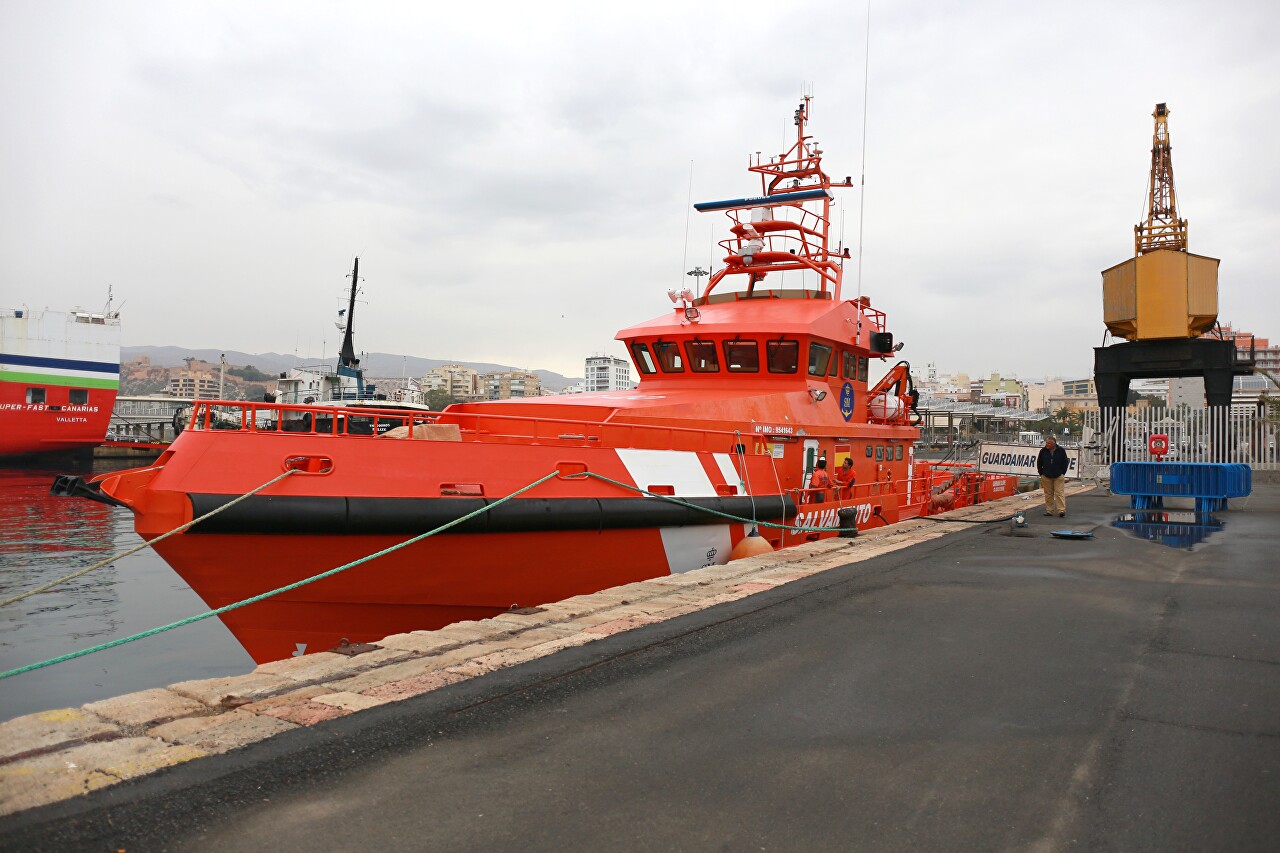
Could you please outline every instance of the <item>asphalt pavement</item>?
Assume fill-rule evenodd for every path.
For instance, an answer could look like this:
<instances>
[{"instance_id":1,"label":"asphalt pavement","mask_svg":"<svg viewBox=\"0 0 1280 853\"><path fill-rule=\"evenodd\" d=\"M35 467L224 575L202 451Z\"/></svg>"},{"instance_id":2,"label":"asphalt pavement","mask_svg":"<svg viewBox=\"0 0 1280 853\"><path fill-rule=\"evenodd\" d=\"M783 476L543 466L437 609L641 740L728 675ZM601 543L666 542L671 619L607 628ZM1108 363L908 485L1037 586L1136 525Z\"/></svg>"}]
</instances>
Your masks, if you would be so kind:
<instances>
[{"instance_id":1,"label":"asphalt pavement","mask_svg":"<svg viewBox=\"0 0 1280 853\"><path fill-rule=\"evenodd\" d=\"M956 534L434 691L4 820L0 848L16 850L450 850L1279 850L1280 824L1280 487L1267 485L1219 516L1226 526L1190 551L1149 542L1110 526L1128 499L1097 493L1071 498L1067 519L1043 518L1036 507L1024 535L1012 536L1008 524L958 525ZM1085 542L1051 538L1050 529L1094 532Z\"/></svg>"}]
</instances>

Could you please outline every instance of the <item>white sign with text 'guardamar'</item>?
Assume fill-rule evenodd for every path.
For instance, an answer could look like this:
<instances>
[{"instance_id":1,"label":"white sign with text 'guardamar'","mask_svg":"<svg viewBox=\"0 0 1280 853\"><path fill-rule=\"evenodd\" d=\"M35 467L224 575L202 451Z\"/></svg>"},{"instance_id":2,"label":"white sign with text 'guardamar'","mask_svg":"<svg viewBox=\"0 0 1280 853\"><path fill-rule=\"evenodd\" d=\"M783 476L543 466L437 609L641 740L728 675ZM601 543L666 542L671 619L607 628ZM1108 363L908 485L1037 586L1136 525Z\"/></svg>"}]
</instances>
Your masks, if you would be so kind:
<instances>
[{"instance_id":1,"label":"white sign with text 'guardamar'","mask_svg":"<svg viewBox=\"0 0 1280 853\"><path fill-rule=\"evenodd\" d=\"M983 473L998 473L1013 474L1023 477L1038 477L1037 462L1040 447L1010 444L998 444L982 443L979 450L979 470ZM1080 478L1079 449L1065 449L1069 463L1067 478Z\"/></svg>"}]
</instances>

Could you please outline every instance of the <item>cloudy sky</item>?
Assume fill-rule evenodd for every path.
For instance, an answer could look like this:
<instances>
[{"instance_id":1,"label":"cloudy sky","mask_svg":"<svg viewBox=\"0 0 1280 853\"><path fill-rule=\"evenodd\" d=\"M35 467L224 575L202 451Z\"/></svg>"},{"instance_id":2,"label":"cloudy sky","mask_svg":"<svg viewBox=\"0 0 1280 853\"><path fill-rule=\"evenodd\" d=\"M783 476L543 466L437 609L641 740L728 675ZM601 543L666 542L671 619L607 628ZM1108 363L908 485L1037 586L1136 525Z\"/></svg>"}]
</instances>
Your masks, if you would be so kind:
<instances>
[{"instance_id":1,"label":"cloudy sky","mask_svg":"<svg viewBox=\"0 0 1280 853\"><path fill-rule=\"evenodd\" d=\"M670 309L666 289L687 284L686 269L710 265L723 214L686 215L691 173L693 201L743 196L758 188L744 170L748 152L780 150L803 85L816 92L811 129L834 176L860 174L867 6L863 2L427 3L0 1L0 247L6 303L63 308L101 304L113 284L127 343L333 355L338 340L332 321L353 256L360 255L365 294L356 319L359 349L510 364L580 375L584 355L622 352L615 331ZM1154 102L1169 102L1180 213L1190 220L1191 251L1221 258L1219 319L1280 339L1280 161L1274 156L1280 89L1279 6L1271 2L877 2L871 12L862 285L917 365L1028 377L1088 374L1102 336L1100 271L1132 255L1132 227L1143 214ZM845 238L857 251L858 195L843 193Z\"/></svg>"}]
</instances>

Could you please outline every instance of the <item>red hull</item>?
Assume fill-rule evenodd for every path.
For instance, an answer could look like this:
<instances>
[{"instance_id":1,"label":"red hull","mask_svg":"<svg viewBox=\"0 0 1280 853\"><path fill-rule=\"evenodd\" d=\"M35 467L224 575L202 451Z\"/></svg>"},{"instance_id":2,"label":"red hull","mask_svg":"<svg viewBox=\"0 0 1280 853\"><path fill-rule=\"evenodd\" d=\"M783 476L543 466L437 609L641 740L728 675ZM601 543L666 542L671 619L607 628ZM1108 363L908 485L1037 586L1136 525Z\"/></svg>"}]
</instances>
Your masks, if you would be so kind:
<instances>
[{"instance_id":1,"label":"red hull","mask_svg":"<svg viewBox=\"0 0 1280 853\"><path fill-rule=\"evenodd\" d=\"M369 642L397 633L438 628L456 621L491 617L509 609L533 606L665 574L665 557L658 531L618 530L592 534L560 533L439 536L429 539L290 593L226 613L221 618L255 660L266 663L295 653L332 649L344 641ZM269 538L257 536L219 536L213 548L196 536L174 538L156 548L212 608L240 601L250 594L280 587L402 542L402 537L348 536L343 537Z\"/></svg>"}]
</instances>

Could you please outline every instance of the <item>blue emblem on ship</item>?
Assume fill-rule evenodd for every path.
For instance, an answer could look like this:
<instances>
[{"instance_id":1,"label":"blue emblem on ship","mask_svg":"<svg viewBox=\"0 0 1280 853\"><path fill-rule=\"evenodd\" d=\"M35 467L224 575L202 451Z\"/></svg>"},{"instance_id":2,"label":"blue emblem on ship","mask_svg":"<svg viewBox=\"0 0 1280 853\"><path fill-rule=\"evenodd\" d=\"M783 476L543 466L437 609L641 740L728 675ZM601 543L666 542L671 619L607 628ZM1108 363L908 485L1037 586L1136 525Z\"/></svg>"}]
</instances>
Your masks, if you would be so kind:
<instances>
[{"instance_id":1,"label":"blue emblem on ship","mask_svg":"<svg viewBox=\"0 0 1280 853\"><path fill-rule=\"evenodd\" d=\"M846 421L851 420L854 410L854 388L850 382L845 382L840 393L840 410L842 415Z\"/></svg>"}]
</instances>

